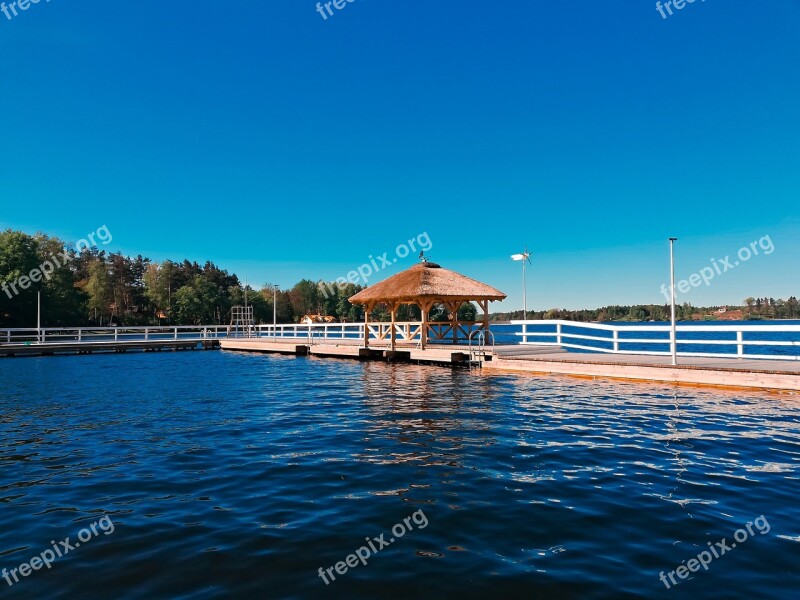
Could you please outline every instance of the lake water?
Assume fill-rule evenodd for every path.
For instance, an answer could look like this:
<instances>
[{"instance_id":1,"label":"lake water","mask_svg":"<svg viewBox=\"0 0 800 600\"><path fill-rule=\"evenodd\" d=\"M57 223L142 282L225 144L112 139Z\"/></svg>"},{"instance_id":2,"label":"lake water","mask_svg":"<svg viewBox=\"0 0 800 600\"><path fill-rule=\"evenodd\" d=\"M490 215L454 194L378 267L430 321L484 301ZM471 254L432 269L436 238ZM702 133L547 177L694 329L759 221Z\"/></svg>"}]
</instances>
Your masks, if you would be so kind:
<instances>
[{"instance_id":1,"label":"lake water","mask_svg":"<svg viewBox=\"0 0 800 600\"><path fill-rule=\"evenodd\" d=\"M717 392L663 386L478 374L434 367L200 351L195 352L0 359L0 569L13 570L69 536L73 545L82 529L107 517L107 527L79 546L10 586L0 577L3 598L461 598L795 597L800 587L800 400L797 396ZM339 575L348 556L369 543L378 548L365 561ZM707 570L690 561L725 538L726 551L706 561ZM698 568L682 581L675 570L684 563ZM327 585L317 573L332 568ZM747 539L732 547L738 529ZM670 590L658 577L664 571Z\"/></svg>"}]
</instances>

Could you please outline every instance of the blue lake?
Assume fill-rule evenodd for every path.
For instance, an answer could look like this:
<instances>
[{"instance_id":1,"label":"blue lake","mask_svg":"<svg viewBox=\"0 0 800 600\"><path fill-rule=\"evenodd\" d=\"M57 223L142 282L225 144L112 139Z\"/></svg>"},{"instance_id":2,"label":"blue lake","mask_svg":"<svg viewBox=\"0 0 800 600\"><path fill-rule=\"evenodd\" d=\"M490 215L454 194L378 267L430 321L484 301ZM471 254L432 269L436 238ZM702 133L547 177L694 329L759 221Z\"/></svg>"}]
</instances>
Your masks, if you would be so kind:
<instances>
[{"instance_id":1,"label":"blue lake","mask_svg":"<svg viewBox=\"0 0 800 600\"><path fill-rule=\"evenodd\" d=\"M3 598L558 598L795 597L800 584L800 397L721 392L664 386L479 374L433 367L199 351L195 352L0 359L0 569L11 570L107 514L115 531L97 536L10 586L0 577ZM668 589L660 579L724 539L730 549ZM403 535L342 575L334 567L372 539L392 536L392 527L405 521ZM325 583L318 569L334 569L335 580ZM731 548L736 530L746 531L747 539ZM424 514L425 526L409 517ZM769 526L753 529L756 517Z\"/></svg>"}]
</instances>

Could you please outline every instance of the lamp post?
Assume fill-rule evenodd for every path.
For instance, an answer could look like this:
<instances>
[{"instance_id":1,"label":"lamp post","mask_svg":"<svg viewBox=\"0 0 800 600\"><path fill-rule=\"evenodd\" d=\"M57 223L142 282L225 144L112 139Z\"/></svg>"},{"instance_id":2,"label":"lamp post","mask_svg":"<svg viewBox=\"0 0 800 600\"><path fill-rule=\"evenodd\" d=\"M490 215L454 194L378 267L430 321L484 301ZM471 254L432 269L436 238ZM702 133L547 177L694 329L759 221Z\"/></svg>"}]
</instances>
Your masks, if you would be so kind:
<instances>
[{"instance_id":1,"label":"lamp post","mask_svg":"<svg viewBox=\"0 0 800 600\"><path fill-rule=\"evenodd\" d=\"M674 251L674 243L678 238L671 237L669 238L670 246L670 267L671 289L671 347L672 365L677 366L677 350L676 327L676 308L675 285Z\"/></svg>"},{"instance_id":2,"label":"lamp post","mask_svg":"<svg viewBox=\"0 0 800 600\"><path fill-rule=\"evenodd\" d=\"M276 325L277 323L277 319L276 317L277 313L276 309L277 305L276 303L278 286L273 284L273 339L276 339L277 335Z\"/></svg>"},{"instance_id":3,"label":"lamp post","mask_svg":"<svg viewBox=\"0 0 800 600\"><path fill-rule=\"evenodd\" d=\"M523 343L527 342L526 330L527 312L527 297L526 274L526 263L531 263L532 265L530 258L531 254L525 245L525 249L523 253L515 254L511 256L512 260L522 262L523 294L523 315L522 338Z\"/></svg>"}]
</instances>

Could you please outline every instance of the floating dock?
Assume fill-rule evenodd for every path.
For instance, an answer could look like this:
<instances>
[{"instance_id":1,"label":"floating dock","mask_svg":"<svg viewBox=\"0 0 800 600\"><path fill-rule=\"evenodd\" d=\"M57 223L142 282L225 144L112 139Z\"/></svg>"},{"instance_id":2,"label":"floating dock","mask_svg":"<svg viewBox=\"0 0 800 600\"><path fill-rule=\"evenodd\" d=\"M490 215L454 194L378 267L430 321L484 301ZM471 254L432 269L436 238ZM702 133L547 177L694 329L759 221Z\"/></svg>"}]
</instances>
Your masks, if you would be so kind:
<instances>
[{"instance_id":1,"label":"floating dock","mask_svg":"<svg viewBox=\"0 0 800 600\"><path fill-rule=\"evenodd\" d=\"M313 356L331 358L346 358L364 360L383 360L389 362L412 362L420 364L430 364L444 366L468 366L470 362L470 352L468 346L446 345L430 347L423 350L415 346L397 346L395 351L383 346L372 346L365 348L357 341L340 340L336 342L330 341L323 343L308 344L307 340L299 339L291 341L283 340L266 340L262 338L233 338L219 340L220 347L225 350L304 356ZM492 355L486 355L483 360L493 360Z\"/></svg>"},{"instance_id":2,"label":"floating dock","mask_svg":"<svg viewBox=\"0 0 800 600\"><path fill-rule=\"evenodd\" d=\"M74 355L100 353L125 353L131 351L149 352L206 349L219 348L219 340L181 340L165 339L160 340L91 341L54 342L19 344L0 344L0 357L46 356L63 355Z\"/></svg>"},{"instance_id":3,"label":"floating dock","mask_svg":"<svg viewBox=\"0 0 800 600\"><path fill-rule=\"evenodd\" d=\"M499 346L481 356L471 356L469 346L437 345L428 347L424 350L416 347L400 347L394 352L384 347L363 348L358 342L323 343L309 345L306 340L265 340L261 338L220 339L220 347L224 350L357 359L368 360L401 361L444 366L468 366L478 364L486 372L513 372L537 375L563 375L583 378L651 382L720 388L800 392L800 361L725 358L679 357L679 366L672 366L670 357L633 354L603 354L568 352L551 347L538 348L530 345Z\"/></svg>"},{"instance_id":4,"label":"floating dock","mask_svg":"<svg viewBox=\"0 0 800 600\"><path fill-rule=\"evenodd\" d=\"M497 359L483 369L536 374L555 374L591 378L654 382L733 389L789 391L800 392L800 362L789 360L773 360L730 358L678 357L678 366L672 366L670 356L631 354L609 354L569 352L548 347L539 349L529 346L497 347Z\"/></svg>"}]
</instances>

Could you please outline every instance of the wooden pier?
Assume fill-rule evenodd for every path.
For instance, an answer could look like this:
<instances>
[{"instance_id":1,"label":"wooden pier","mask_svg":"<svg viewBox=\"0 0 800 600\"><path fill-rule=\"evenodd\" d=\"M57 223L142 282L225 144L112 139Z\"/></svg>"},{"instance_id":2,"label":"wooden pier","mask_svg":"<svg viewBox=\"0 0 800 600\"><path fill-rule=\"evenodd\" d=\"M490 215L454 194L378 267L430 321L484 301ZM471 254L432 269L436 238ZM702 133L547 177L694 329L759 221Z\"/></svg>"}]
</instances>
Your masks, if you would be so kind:
<instances>
[{"instance_id":1,"label":"wooden pier","mask_svg":"<svg viewBox=\"0 0 800 600\"><path fill-rule=\"evenodd\" d=\"M345 358L361 360L380 360L390 362L408 362L446 366L470 366L470 352L468 347L455 345L429 346L424 350L416 346L408 345L396 345L395 351L389 346L384 347L372 346L365 348L357 341L344 340L310 344L301 339L293 340L270 340L262 338L233 338L219 340L220 347L224 350L333 358ZM492 356L488 355L482 360L492 360Z\"/></svg>"},{"instance_id":2,"label":"wooden pier","mask_svg":"<svg viewBox=\"0 0 800 600\"><path fill-rule=\"evenodd\" d=\"M606 354L569 352L548 347L538 349L531 346L498 347L496 360L483 366L488 370L548 375L565 375L583 378L657 382L675 384L733 389L800 391L800 363L796 361L708 357L679 357L677 366L672 366L670 357L636 354Z\"/></svg>"},{"instance_id":3,"label":"wooden pier","mask_svg":"<svg viewBox=\"0 0 800 600\"><path fill-rule=\"evenodd\" d=\"M99 353L125 353L130 351L149 352L172 351L219 348L219 340L168 340L142 340L106 341L55 342L20 344L0 344L0 357L48 356L61 355L75 355Z\"/></svg>"},{"instance_id":4,"label":"wooden pier","mask_svg":"<svg viewBox=\"0 0 800 600\"><path fill-rule=\"evenodd\" d=\"M626 328L602 324L603 329L611 329L612 337L577 334L572 329L586 324L553 324L549 322L526 322L527 327L546 326L556 330L537 334L523 329L522 337L555 336L555 342L511 344L478 346L482 340L474 329L472 347L466 343L446 343L443 335L431 335L424 350L420 342L420 327L416 338L402 335L422 323L369 323L366 328L370 336L369 348L364 347L363 337L364 325L350 324L256 326L252 332L253 337L230 337L226 326L196 326L14 329L0 330L0 357L37 356L102 353L149 352L221 348L225 350L424 364L452 367L480 367L487 372L515 372L536 375L552 375L725 388L800 392L800 355L793 354L781 359L764 357L754 358L747 350L769 345L787 347L800 345L798 340L766 341L750 337L752 331L764 333L774 330L796 335L800 330L798 325L767 326L755 325L719 326L715 328L728 333L728 339L700 340L703 344L736 345L738 354L678 354L678 366L672 366L669 355L624 351L623 345L648 341L625 337ZM582 346L590 340L613 343L613 352L592 352ZM388 330L395 326L400 333L392 351ZM642 326L634 330L660 330L664 327ZM685 326L686 331L711 329Z\"/></svg>"},{"instance_id":5,"label":"wooden pier","mask_svg":"<svg viewBox=\"0 0 800 600\"><path fill-rule=\"evenodd\" d=\"M220 346L223 350L323 357L406 362L444 366L480 366L485 372L512 372L536 375L561 375L590 379L624 380L634 382L650 382L718 388L800 392L800 362L792 361L725 358L681 357L678 366L672 366L668 357L631 354L610 355L569 352L553 348L515 345L499 346L477 360L470 360L469 346L438 345L429 346L424 350L417 347L400 347L393 353L390 348L365 348L355 341L330 342L309 345L301 340L266 340L262 338L220 339Z\"/></svg>"}]
</instances>

